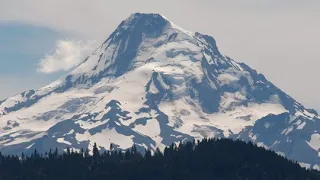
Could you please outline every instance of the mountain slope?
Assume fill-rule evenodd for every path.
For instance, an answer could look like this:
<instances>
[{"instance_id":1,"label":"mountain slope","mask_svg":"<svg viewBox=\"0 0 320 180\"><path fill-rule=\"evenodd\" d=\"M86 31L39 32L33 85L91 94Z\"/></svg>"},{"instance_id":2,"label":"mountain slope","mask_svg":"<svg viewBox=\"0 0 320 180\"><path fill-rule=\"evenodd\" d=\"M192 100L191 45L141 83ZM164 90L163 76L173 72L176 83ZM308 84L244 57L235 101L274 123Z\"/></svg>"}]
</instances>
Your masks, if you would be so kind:
<instances>
[{"instance_id":1,"label":"mountain slope","mask_svg":"<svg viewBox=\"0 0 320 180\"><path fill-rule=\"evenodd\" d=\"M75 69L64 77L49 85L38 90L28 91L0 102L0 126L2 130L0 136L0 151L10 153L31 152L35 149L42 151L56 147L63 149L70 147L77 149L91 147L95 141L104 149L109 149L111 143L117 148L126 149L135 144L140 148L163 148L171 143L176 142L207 137L222 137L239 138L253 142L310 166L316 168L320 165L319 150L320 133L319 116L314 110L309 110L282 91L270 82L262 75L243 63L238 63L220 53L215 41L212 37L198 33L193 33L182 29L158 14L142 14L136 13L121 23L118 27L98 49Z\"/></svg>"}]
</instances>

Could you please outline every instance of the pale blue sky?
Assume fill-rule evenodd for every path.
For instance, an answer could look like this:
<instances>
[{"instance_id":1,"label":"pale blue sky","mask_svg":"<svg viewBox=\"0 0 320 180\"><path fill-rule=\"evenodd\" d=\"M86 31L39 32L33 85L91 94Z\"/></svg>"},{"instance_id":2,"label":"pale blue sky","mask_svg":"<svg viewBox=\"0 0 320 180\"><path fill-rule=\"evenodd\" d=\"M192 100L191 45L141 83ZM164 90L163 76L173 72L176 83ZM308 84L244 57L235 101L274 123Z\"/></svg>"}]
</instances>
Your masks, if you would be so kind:
<instances>
[{"instance_id":1,"label":"pale blue sky","mask_svg":"<svg viewBox=\"0 0 320 180\"><path fill-rule=\"evenodd\" d=\"M320 0L265 0L261 1L253 0L203 0L199 1L189 0L164 0L160 1L146 0L137 0L133 1L125 0L96 0L92 1L82 0L30 0L26 1L16 0L0 0L0 99L26 89L37 88L44 84L48 83L65 72L50 74L41 73L37 72L37 63L47 54L51 54L56 51L55 42L59 40L74 38L82 40L97 40L95 47L107 37L116 27L120 22L134 12L154 12L162 14L181 27L193 31L197 31L211 35L216 39L221 52L233 58L238 61L247 63L259 72L263 73L269 80L308 107L320 110L320 86L319 79L320 55L319 51L320 43L320 18ZM65 52L61 52L58 57L64 57ZM78 48L78 44L66 44ZM60 68L55 66L54 70Z\"/></svg>"},{"instance_id":2,"label":"pale blue sky","mask_svg":"<svg viewBox=\"0 0 320 180\"><path fill-rule=\"evenodd\" d=\"M50 29L38 26L31 25L15 22L2 22L0 25L0 87L1 85L0 94L0 100L20 92L32 88L37 88L44 85L62 75L62 73L57 73L49 75L44 75L37 72L36 69L40 59L47 53L52 53L55 47L55 43L57 39L65 38L65 35Z\"/></svg>"},{"instance_id":3,"label":"pale blue sky","mask_svg":"<svg viewBox=\"0 0 320 180\"><path fill-rule=\"evenodd\" d=\"M54 50L55 40L61 38L62 35L52 30L46 28L14 22L0 23L0 47L1 61L0 72L2 75L19 74L23 75L31 73L35 73L35 68L39 59L43 57L45 53L49 53Z\"/></svg>"}]
</instances>

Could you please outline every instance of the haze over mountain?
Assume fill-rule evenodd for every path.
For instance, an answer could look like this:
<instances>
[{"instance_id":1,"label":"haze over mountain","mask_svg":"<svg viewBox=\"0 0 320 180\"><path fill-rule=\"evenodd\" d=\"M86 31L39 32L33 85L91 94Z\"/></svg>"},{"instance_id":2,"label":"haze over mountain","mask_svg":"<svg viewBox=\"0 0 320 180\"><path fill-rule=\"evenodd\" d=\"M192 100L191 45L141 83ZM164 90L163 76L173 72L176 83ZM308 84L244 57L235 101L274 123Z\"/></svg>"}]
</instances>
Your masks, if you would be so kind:
<instances>
[{"instance_id":1,"label":"haze over mountain","mask_svg":"<svg viewBox=\"0 0 320 180\"><path fill-rule=\"evenodd\" d=\"M143 14L137 13L124 20L99 48L70 73L51 84L37 90L30 90L0 102L0 152L18 154L22 152L30 153L35 149L42 151L57 147L61 150L71 147L77 150L84 148L91 148L94 142L98 143L101 150L109 149L111 143L118 149L130 148L134 144L141 149L147 148L156 149L156 147L164 148L174 142L211 137L226 137L252 141L260 146L271 149L308 167L319 168L320 162L319 154L320 142L320 117L315 110L308 109L271 83L266 78L244 63L239 63L220 53L215 41L211 36L187 31L174 24L159 14Z\"/></svg>"}]
</instances>

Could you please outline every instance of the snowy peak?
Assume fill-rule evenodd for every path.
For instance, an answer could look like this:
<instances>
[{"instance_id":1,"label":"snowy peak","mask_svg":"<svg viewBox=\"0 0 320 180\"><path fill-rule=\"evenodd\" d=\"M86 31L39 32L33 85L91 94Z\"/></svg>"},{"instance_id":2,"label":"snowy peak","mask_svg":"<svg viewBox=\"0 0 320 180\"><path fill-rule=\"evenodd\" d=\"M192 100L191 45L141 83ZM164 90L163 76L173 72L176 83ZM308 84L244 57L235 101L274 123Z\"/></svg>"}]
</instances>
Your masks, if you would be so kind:
<instances>
[{"instance_id":1,"label":"snowy peak","mask_svg":"<svg viewBox=\"0 0 320 180\"><path fill-rule=\"evenodd\" d=\"M271 83L261 74L243 63L239 63L220 53L213 37L184 30L159 14L147 14L135 13L121 23L100 47L87 58L76 68L64 77L49 85L38 90L28 91L0 102L0 148L2 152L18 153L22 151L31 152L35 149L41 150L58 147L61 151L69 147L76 149L91 148L94 142L100 145L101 150L108 149L111 144L120 149L130 148L134 143L142 150L146 148L156 149L158 147L162 148L174 142L213 137L221 137L238 138L252 141L257 144L274 150L289 157L314 166L320 165L319 136L320 122L318 114L314 111L308 109Z\"/></svg>"},{"instance_id":2,"label":"snowy peak","mask_svg":"<svg viewBox=\"0 0 320 180\"><path fill-rule=\"evenodd\" d=\"M77 83L97 83L102 78L109 77L118 77L131 70L139 67L151 61L160 61L155 57L157 51L166 48L167 52L166 53L176 56L185 51L193 51L194 47L198 47L195 51L212 54L218 57L222 57L216 46L214 38L198 33L192 33L181 28L175 25L159 14L143 14L137 13L132 15L121 23L118 27L98 49L77 68L69 75L73 76L71 80ZM162 58L162 60L167 61L167 59Z\"/></svg>"},{"instance_id":3,"label":"snowy peak","mask_svg":"<svg viewBox=\"0 0 320 180\"><path fill-rule=\"evenodd\" d=\"M139 34L141 33L147 36L155 37L160 35L169 29L173 29L180 30L178 31L191 35L189 36L194 36L194 33L187 31L176 25L165 17L159 14L149 13L134 13L125 20L121 22L121 23L115 31L108 39L112 37L113 38L115 34L119 35L120 33L125 31L127 30L132 32L136 32Z\"/></svg>"},{"instance_id":4,"label":"snowy peak","mask_svg":"<svg viewBox=\"0 0 320 180\"><path fill-rule=\"evenodd\" d=\"M223 66L226 68L237 64L230 59L226 60L221 54L218 49L215 41L212 37L198 33L193 33L185 30L179 27L162 16L158 14L147 14L135 13L121 23L118 27L99 48L76 69L70 74L71 80L76 84L85 84L89 82L89 84L94 84L98 82L103 78L119 77L129 71L140 67L150 62L159 61L163 61L164 65L168 63L169 58L175 58L180 55L189 56L193 58L189 59L194 62L205 60L210 64L216 64L216 66Z\"/></svg>"},{"instance_id":5,"label":"snowy peak","mask_svg":"<svg viewBox=\"0 0 320 180\"><path fill-rule=\"evenodd\" d=\"M147 14L135 13L121 23L116 30L109 38L122 38L118 35L124 34L122 33L126 34L129 32L133 33L134 35L143 34L147 36L159 36L164 30L166 27L170 26L170 22L162 16L159 14Z\"/></svg>"},{"instance_id":6,"label":"snowy peak","mask_svg":"<svg viewBox=\"0 0 320 180\"><path fill-rule=\"evenodd\" d=\"M158 14L145 14L135 13L121 23L118 27L107 39L98 50L84 61L72 74L82 74L98 76L102 77L111 76L117 77L125 73L133 64L133 60L138 54L142 47L143 42L160 37L165 31L171 27L170 22Z\"/></svg>"}]
</instances>

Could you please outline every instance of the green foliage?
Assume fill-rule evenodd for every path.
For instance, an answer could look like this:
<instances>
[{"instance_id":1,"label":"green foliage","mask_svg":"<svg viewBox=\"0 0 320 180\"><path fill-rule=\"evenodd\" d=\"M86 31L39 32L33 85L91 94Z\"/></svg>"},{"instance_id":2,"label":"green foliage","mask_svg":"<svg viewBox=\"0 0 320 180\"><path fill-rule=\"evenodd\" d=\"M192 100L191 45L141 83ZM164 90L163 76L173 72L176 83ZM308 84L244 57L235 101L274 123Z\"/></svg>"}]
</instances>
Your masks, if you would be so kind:
<instances>
[{"instance_id":1,"label":"green foliage","mask_svg":"<svg viewBox=\"0 0 320 180\"><path fill-rule=\"evenodd\" d=\"M59 154L57 149L54 151L51 150L43 155L36 151L32 155L28 156L22 153L21 157L15 156L5 156L0 153L0 180L68 180L72 179L85 180L125 180L129 179L150 180L239 180L320 180L319 172L307 170L301 167L296 163L278 155L275 153L256 146L251 143L226 139L204 139L203 141L174 144L166 148L163 153L158 149L152 152L149 148L142 156L138 151L136 147L134 146L126 151L111 151L99 152L97 144L93 145L93 155L91 156L88 150L81 149L80 153L68 148L66 152Z\"/></svg>"}]
</instances>

